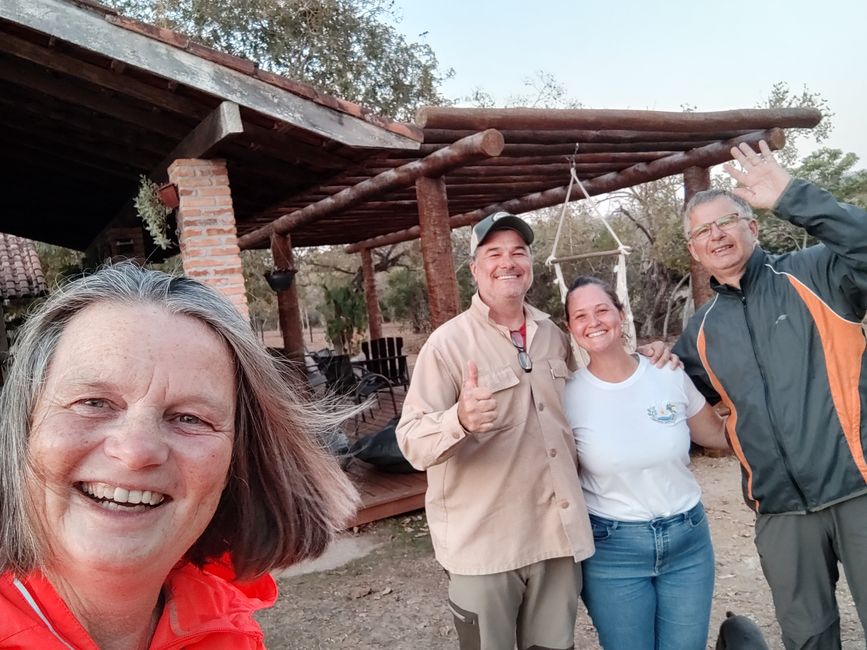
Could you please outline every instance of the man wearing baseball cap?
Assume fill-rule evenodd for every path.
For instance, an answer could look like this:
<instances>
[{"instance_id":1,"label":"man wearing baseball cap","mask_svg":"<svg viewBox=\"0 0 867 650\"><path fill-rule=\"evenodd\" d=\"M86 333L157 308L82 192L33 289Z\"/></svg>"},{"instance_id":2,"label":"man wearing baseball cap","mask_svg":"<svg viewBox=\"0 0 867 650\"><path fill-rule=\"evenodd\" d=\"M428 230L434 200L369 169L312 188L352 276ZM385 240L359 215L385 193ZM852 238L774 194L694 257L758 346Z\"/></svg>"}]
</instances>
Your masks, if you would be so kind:
<instances>
[{"instance_id":1,"label":"man wearing baseball cap","mask_svg":"<svg viewBox=\"0 0 867 650\"><path fill-rule=\"evenodd\" d=\"M587 512L577 477L576 450L561 404L561 393L573 360L566 335L542 312L523 302L534 277L529 247L534 237L531 227L520 217L499 211L478 222L472 230L470 268L478 288L470 308L434 331L420 352L397 431L400 448L413 465L428 472L426 511L436 556L449 575L449 606L453 614L461 648L504 649L572 649L581 578L580 561L594 552Z\"/></svg>"}]
</instances>

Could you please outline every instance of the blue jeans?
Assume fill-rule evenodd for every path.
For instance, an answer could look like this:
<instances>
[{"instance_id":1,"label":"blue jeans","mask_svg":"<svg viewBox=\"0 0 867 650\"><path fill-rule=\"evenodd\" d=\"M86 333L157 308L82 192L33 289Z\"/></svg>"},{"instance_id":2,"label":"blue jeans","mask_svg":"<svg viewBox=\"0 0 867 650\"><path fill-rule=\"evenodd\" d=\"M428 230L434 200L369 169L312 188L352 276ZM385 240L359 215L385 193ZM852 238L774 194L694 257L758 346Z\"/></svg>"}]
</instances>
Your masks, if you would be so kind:
<instances>
[{"instance_id":1,"label":"blue jeans","mask_svg":"<svg viewBox=\"0 0 867 650\"><path fill-rule=\"evenodd\" d=\"M714 581L714 556L707 521L700 502L689 511L670 517L644 522L622 522L589 515L597 552L583 563L584 583L582 596L605 650L703 650L706 646Z\"/></svg>"}]
</instances>

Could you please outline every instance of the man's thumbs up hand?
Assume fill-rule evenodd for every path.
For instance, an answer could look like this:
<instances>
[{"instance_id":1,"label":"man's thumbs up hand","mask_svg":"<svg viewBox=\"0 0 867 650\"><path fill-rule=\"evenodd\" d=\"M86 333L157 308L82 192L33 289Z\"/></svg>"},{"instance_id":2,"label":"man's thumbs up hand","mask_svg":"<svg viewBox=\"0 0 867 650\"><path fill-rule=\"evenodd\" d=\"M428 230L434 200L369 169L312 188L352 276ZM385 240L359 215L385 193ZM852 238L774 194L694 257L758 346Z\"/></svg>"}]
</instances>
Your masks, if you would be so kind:
<instances>
[{"instance_id":1,"label":"man's thumbs up hand","mask_svg":"<svg viewBox=\"0 0 867 650\"><path fill-rule=\"evenodd\" d=\"M490 390L478 386L478 368L474 361L470 360L467 364L467 374L458 401L458 420L465 430L471 433L479 433L488 431L492 428L497 416L497 404Z\"/></svg>"}]
</instances>

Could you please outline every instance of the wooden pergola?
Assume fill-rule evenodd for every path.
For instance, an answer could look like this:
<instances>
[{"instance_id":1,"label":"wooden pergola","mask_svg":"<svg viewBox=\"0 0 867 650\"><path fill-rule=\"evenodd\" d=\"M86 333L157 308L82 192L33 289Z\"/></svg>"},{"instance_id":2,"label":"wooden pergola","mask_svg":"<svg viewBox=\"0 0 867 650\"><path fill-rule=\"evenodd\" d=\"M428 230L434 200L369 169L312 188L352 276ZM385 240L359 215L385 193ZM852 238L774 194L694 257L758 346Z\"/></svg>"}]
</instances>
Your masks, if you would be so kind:
<instances>
[{"instance_id":1,"label":"wooden pergola","mask_svg":"<svg viewBox=\"0 0 867 650\"><path fill-rule=\"evenodd\" d=\"M813 128L822 116L812 109L740 110L705 113L605 110L423 108L414 126L378 118L359 106L320 93L304 85L257 68L255 64L205 48L176 33L132 21L87 0L5 0L0 5L0 105L4 115L3 141L8 171L0 180L0 231L108 256L129 251L144 258L153 252L129 206L141 173L157 181L170 180L180 188L179 224L185 268L194 269L195 225L206 195L188 181L197 161L212 161L213 194L228 195L230 223L220 224L232 237L232 250L271 247L278 268L293 268L293 248L323 245L347 245L347 253L359 253L364 277L372 339L381 335L371 249L420 237L434 326L456 314L459 307L450 234L452 228L470 225L497 209L518 213L562 203L572 164L591 195L683 173L688 195L709 186L709 167L728 160L731 145L765 139L776 149L784 144L784 128ZM303 352L297 296L293 287L277 295L286 351L298 359Z\"/></svg>"},{"instance_id":2,"label":"wooden pergola","mask_svg":"<svg viewBox=\"0 0 867 650\"><path fill-rule=\"evenodd\" d=\"M686 113L624 110L488 109L430 107L421 110L416 121L424 139L416 152L387 152L370 158L365 164L283 204L278 212L263 216L275 219L243 234L238 241L244 249L291 237L294 243L314 236L314 226L323 240L332 232L342 233L348 252L361 254L371 336L379 337L381 320L373 275L371 249L420 238L434 327L458 313L458 293L449 230L470 225L499 209L518 214L560 204L566 199L572 165L589 195L597 195L682 173L688 199L696 192L709 187L711 166L730 160L730 147L743 142L755 146L764 139L776 150L785 144L784 128L812 128L822 117L815 109L748 109L703 113ZM695 282L696 292L703 292L706 282ZM704 275L699 266L692 273Z\"/></svg>"}]
</instances>

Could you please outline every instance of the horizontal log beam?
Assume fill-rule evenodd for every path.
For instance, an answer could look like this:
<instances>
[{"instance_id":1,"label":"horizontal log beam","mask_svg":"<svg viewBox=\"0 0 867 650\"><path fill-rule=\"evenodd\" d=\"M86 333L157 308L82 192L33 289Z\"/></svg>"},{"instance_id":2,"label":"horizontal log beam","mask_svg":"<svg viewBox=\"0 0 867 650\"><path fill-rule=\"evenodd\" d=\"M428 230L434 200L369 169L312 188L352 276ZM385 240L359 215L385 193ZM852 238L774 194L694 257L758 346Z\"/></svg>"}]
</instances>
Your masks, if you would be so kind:
<instances>
[{"instance_id":1,"label":"horizontal log beam","mask_svg":"<svg viewBox=\"0 0 867 650\"><path fill-rule=\"evenodd\" d=\"M626 162L631 164L653 160L671 155L675 151L662 150L656 151L597 153L580 154L575 156L513 157L504 158L505 164L500 164L499 159L494 158L453 170L451 175L499 174L504 172L499 170L509 169L509 173L516 173L522 169L535 169L545 167L563 169L568 169L573 161L580 168L581 164L600 163L615 163ZM394 167L378 165L363 168L366 174L354 173L348 173L339 177L339 182L352 184L368 178L371 174L379 173ZM701 146L710 143L704 142Z\"/></svg>"},{"instance_id":2,"label":"horizontal log beam","mask_svg":"<svg viewBox=\"0 0 867 650\"><path fill-rule=\"evenodd\" d=\"M649 163L641 163L619 172L614 172L588 180L584 185L589 195L602 194L677 174L690 167L708 167L731 160L730 148L743 142L755 147L760 140L765 140L773 151L785 146L785 135L781 129L774 128L766 131L760 131L736 137L727 141L705 146L685 153L680 153ZM566 186L490 205L484 208L451 217L450 223L453 229L473 224L493 212L501 210L518 214L560 204L565 200L567 192ZM408 229L369 239L350 245L345 249L347 253L355 253L364 248L374 248L417 239L419 235L418 225ZM572 192L575 201L584 198L579 189Z\"/></svg>"},{"instance_id":3,"label":"horizontal log beam","mask_svg":"<svg viewBox=\"0 0 867 650\"><path fill-rule=\"evenodd\" d=\"M582 143L579 152L586 153L636 152L659 151L686 151L720 141L718 139L708 138L701 140L684 140L660 142L656 141L620 143ZM571 157L575 152L575 143L566 142L557 144L506 144L502 156L511 157L544 156L550 156ZM422 144L418 152L394 152L389 156L389 160L398 160L416 155L426 155L446 146L437 144Z\"/></svg>"},{"instance_id":4,"label":"horizontal log beam","mask_svg":"<svg viewBox=\"0 0 867 650\"><path fill-rule=\"evenodd\" d=\"M272 233L283 234L289 233L294 229L326 216L348 209L372 197L379 196L387 192L407 187L422 177L439 177L454 168L488 157L497 156L502 151L504 143L502 135L497 130L486 130L463 139L426 157L380 174L325 199L277 219L268 226L258 229L239 238L240 249L254 248L270 238Z\"/></svg>"},{"instance_id":5,"label":"horizontal log beam","mask_svg":"<svg viewBox=\"0 0 867 650\"><path fill-rule=\"evenodd\" d=\"M422 128L451 129L475 129L494 128L508 130L571 129L594 130L613 129L691 132L753 129L758 130L774 128L812 128L821 121L822 114L815 108L743 109L709 112L690 112L590 109L490 108L423 107L417 112L416 123Z\"/></svg>"},{"instance_id":6,"label":"horizontal log beam","mask_svg":"<svg viewBox=\"0 0 867 650\"><path fill-rule=\"evenodd\" d=\"M586 130L572 129L543 130L539 129L526 130L502 129L501 131L507 144L552 144L568 142L579 143L623 143L693 139L698 140L724 140L748 133L755 129L743 130L728 130L711 133L705 132L686 133L675 131ZM469 129L424 129L424 144L450 143L475 131Z\"/></svg>"}]
</instances>

